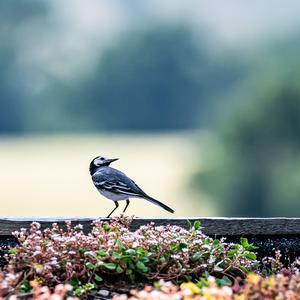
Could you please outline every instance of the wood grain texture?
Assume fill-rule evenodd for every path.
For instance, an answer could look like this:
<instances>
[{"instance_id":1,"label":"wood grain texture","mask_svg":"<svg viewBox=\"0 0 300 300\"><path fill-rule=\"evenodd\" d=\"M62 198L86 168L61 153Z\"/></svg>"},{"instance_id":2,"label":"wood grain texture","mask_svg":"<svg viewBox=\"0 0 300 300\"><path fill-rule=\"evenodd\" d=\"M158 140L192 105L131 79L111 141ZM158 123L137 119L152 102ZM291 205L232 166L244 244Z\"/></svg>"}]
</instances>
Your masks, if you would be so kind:
<instances>
[{"instance_id":1,"label":"wood grain texture","mask_svg":"<svg viewBox=\"0 0 300 300\"><path fill-rule=\"evenodd\" d=\"M132 231L140 226L153 222L157 225L164 225L168 224L177 225L188 228L188 220L192 223L199 219L203 228L203 232L208 235L227 236L241 236L262 235L266 236L283 235L300 235L300 218L171 218L173 219L165 218L134 218L131 227ZM66 220L71 220L74 225L78 224L82 224L86 233L91 229L91 222L97 218L85 217L42 217L44 218L36 217L0 217L0 236L10 236L13 231L18 230L23 227L28 227L32 221L36 221L40 223L43 228L49 227L54 222L63 225ZM103 220L107 220L107 218L100 218Z\"/></svg>"}]
</instances>

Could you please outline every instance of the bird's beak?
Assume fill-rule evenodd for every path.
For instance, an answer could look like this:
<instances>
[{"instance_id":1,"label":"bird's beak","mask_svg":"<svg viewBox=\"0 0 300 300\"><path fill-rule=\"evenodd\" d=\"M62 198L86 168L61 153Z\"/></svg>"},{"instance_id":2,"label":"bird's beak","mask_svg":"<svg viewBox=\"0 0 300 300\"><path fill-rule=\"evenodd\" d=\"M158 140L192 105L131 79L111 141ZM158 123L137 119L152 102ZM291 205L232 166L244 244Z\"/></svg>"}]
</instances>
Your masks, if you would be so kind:
<instances>
[{"instance_id":1,"label":"bird's beak","mask_svg":"<svg viewBox=\"0 0 300 300\"><path fill-rule=\"evenodd\" d=\"M111 163L119 159L120 158L113 158L115 159L111 159L107 160L110 162L108 163Z\"/></svg>"}]
</instances>

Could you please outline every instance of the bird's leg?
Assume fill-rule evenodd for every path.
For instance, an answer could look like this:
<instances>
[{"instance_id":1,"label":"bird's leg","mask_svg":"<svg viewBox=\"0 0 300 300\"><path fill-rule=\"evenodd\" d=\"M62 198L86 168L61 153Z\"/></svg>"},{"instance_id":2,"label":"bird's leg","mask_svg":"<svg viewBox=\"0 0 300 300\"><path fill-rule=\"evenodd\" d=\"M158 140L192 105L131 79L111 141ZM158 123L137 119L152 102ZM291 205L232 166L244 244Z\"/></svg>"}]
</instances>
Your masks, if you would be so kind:
<instances>
[{"instance_id":1,"label":"bird's leg","mask_svg":"<svg viewBox=\"0 0 300 300\"><path fill-rule=\"evenodd\" d=\"M126 199L126 205L123 211L123 214L125 212L130 202L129 199Z\"/></svg>"},{"instance_id":2,"label":"bird's leg","mask_svg":"<svg viewBox=\"0 0 300 300\"><path fill-rule=\"evenodd\" d=\"M110 213L107 217L108 219L114 211L118 208L119 204L116 200L115 202L115 207Z\"/></svg>"}]
</instances>

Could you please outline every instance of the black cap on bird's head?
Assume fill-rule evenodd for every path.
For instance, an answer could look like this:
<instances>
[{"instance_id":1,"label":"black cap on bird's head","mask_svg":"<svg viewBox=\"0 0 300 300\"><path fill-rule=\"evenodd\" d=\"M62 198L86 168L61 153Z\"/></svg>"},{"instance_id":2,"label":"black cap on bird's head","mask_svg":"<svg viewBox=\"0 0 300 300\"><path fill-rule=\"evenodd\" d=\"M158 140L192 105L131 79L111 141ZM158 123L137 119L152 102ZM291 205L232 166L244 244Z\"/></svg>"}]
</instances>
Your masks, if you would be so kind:
<instances>
[{"instance_id":1,"label":"black cap on bird's head","mask_svg":"<svg viewBox=\"0 0 300 300\"><path fill-rule=\"evenodd\" d=\"M109 166L110 164L111 163L119 159L117 158L111 159L100 156L99 156L95 158L94 158L90 164L90 173L92 174L97 168L105 166Z\"/></svg>"}]
</instances>

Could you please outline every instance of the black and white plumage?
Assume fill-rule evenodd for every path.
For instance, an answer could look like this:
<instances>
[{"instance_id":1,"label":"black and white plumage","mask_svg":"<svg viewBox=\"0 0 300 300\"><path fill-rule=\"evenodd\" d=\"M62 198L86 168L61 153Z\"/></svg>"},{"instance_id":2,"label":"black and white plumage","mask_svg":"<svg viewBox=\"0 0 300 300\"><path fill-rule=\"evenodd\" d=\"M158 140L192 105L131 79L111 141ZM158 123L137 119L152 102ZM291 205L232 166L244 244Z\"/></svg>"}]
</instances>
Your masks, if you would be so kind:
<instances>
[{"instance_id":1,"label":"black and white plumage","mask_svg":"<svg viewBox=\"0 0 300 300\"><path fill-rule=\"evenodd\" d=\"M90 173L92 177L93 182L96 187L101 194L114 202L116 206L111 212L108 216L109 217L117 208L119 205L117 201L126 200L126 205L123 212L125 212L130 202L128 198L142 198L155 204L159 206L172 213L175 211L169 207L161 202L149 196L132 180L128 177L122 172L116 169L109 167L109 164L119 159L110 159L103 157L99 156L94 158L90 164Z\"/></svg>"}]
</instances>

